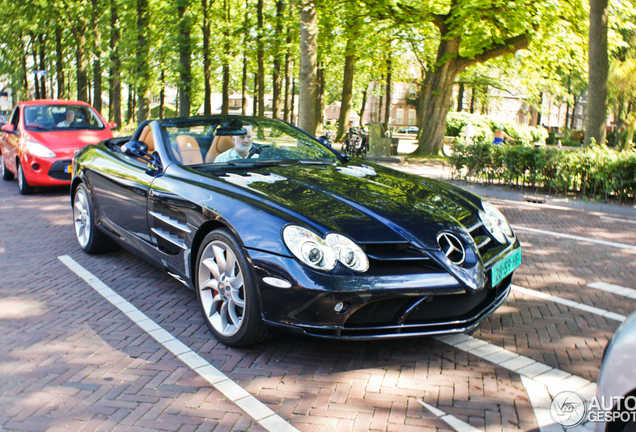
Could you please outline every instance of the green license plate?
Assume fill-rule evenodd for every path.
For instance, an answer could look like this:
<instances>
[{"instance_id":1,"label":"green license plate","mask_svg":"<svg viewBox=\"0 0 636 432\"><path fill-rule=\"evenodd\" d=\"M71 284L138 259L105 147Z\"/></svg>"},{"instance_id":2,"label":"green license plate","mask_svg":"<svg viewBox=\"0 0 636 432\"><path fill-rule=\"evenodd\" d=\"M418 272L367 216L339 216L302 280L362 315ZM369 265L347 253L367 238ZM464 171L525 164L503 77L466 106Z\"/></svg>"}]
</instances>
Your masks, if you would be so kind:
<instances>
[{"instance_id":1,"label":"green license plate","mask_svg":"<svg viewBox=\"0 0 636 432\"><path fill-rule=\"evenodd\" d=\"M499 282L511 273L518 267L521 265L521 260L522 256L520 247L508 255L502 260L492 267L491 273L492 287L496 286Z\"/></svg>"}]
</instances>

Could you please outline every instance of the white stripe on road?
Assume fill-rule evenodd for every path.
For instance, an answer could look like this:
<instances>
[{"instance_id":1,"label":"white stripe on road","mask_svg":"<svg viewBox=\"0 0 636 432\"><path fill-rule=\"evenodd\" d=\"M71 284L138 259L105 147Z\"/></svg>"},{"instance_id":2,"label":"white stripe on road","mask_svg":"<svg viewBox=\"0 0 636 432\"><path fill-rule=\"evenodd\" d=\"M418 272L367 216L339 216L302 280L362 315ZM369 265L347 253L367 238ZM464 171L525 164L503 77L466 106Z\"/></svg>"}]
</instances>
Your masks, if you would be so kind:
<instances>
[{"instance_id":1,"label":"white stripe on road","mask_svg":"<svg viewBox=\"0 0 636 432\"><path fill-rule=\"evenodd\" d=\"M615 321L623 322L626 320L626 316L595 307L579 303L559 297L543 293L538 291L525 288L514 285L511 285L513 290L532 296L537 297L573 308L596 314Z\"/></svg>"},{"instance_id":2,"label":"white stripe on road","mask_svg":"<svg viewBox=\"0 0 636 432\"><path fill-rule=\"evenodd\" d=\"M622 249L636 250L636 246L626 244L593 239L585 237L577 236L566 234L547 231L524 227L515 225L511 225L512 228L517 231L525 231L547 235L558 237L571 239L585 242L604 245Z\"/></svg>"},{"instance_id":3,"label":"white stripe on road","mask_svg":"<svg viewBox=\"0 0 636 432\"><path fill-rule=\"evenodd\" d=\"M298 430L275 413L271 409L254 397L192 350L161 327L130 303L77 263L68 254L57 258L101 295L127 316L141 328L214 387L259 423L262 427L271 432L299 432Z\"/></svg>"},{"instance_id":4,"label":"white stripe on road","mask_svg":"<svg viewBox=\"0 0 636 432\"><path fill-rule=\"evenodd\" d=\"M631 298L636 300L636 290L629 288L611 284L599 281L600 282L594 282L587 285L589 287L601 290L607 292Z\"/></svg>"},{"instance_id":5,"label":"white stripe on road","mask_svg":"<svg viewBox=\"0 0 636 432\"><path fill-rule=\"evenodd\" d=\"M631 220L615 218L603 216L599 216L600 219L612 221L629 223L634 224L636 224L636 220Z\"/></svg>"},{"instance_id":6,"label":"white stripe on road","mask_svg":"<svg viewBox=\"0 0 636 432\"><path fill-rule=\"evenodd\" d=\"M421 405L433 414L453 428L456 432L482 432L481 430L474 427L460 420L455 417L444 412L430 405L419 399L416 399Z\"/></svg>"}]
</instances>

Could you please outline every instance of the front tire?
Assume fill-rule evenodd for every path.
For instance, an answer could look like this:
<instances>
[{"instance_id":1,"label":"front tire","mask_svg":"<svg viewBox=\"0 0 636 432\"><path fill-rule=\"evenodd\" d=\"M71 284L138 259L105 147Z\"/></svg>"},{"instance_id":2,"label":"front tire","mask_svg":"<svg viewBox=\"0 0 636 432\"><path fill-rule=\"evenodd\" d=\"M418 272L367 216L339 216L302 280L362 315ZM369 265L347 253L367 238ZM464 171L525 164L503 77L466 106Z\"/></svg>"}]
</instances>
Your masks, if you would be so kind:
<instances>
[{"instance_id":1,"label":"front tire","mask_svg":"<svg viewBox=\"0 0 636 432\"><path fill-rule=\"evenodd\" d=\"M14 174L7 169L6 166L4 158L2 154L0 154L0 168L3 180L9 181L14 179Z\"/></svg>"},{"instance_id":2,"label":"front tire","mask_svg":"<svg viewBox=\"0 0 636 432\"><path fill-rule=\"evenodd\" d=\"M97 229L95 221L95 212L90 194L84 184L80 184L77 188L73 197L73 214L74 226L76 237L81 248L88 254L95 254L116 249L117 245L113 240L104 233Z\"/></svg>"},{"instance_id":3,"label":"front tire","mask_svg":"<svg viewBox=\"0 0 636 432\"><path fill-rule=\"evenodd\" d=\"M237 347L260 343L268 338L261 315L253 270L239 244L231 233L226 229L218 229L208 234L203 241L198 253L195 278L198 298L201 311L208 327L216 339L228 346Z\"/></svg>"},{"instance_id":4,"label":"front tire","mask_svg":"<svg viewBox=\"0 0 636 432\"><path fill-rule=\"evenodd\" d=\"M33 193L34 191L34 187L30 186L28 183L24 174L24 171L20 163L18 163L18 184L19 190L22 195L28 195Z\"/></svg>"}]
</instances>

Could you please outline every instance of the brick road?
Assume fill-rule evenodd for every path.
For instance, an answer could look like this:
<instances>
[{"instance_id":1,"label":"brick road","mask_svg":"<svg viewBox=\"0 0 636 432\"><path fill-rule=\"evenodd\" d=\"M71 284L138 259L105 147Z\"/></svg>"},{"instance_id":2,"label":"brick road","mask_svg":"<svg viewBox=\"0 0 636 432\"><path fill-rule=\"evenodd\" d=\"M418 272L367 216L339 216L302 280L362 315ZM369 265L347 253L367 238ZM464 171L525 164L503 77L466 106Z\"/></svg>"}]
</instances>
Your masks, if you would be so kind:
<instances>
[{"instance_id":1,"label":"brick road","mask_svg":"<svg viewBox=\"0 0 636 432\"><path fill-rule=\"evenodd\" d=\"M275 339L244 349L230 349L212 339L199 314L195 292L124 250L94 257L82 253L74 237L68 190L39 191L35 196L19 196L16 181L0 183L0 372L0 430L62 431L153 430L180 431L261 431L265 429L143 331L61 263L57 256L68 255L173 335L301 431L444 431L452 429L417 403L419 399L484 431L531 430L538 427L519 375L430 338L377 342L348 343ZM473 336L595 382L598 376L603 348L620 323L514 292L503 305ZM636 251L518 231L524 256L513 282L518 285L626 315L636 309L636 301L587 287L588 282L602 281L636 289ZM515 225L636 245L636 225L600 219L598 214L564 209L548 209L497 202L498 206Z\"/></svg>"}]
</instances>

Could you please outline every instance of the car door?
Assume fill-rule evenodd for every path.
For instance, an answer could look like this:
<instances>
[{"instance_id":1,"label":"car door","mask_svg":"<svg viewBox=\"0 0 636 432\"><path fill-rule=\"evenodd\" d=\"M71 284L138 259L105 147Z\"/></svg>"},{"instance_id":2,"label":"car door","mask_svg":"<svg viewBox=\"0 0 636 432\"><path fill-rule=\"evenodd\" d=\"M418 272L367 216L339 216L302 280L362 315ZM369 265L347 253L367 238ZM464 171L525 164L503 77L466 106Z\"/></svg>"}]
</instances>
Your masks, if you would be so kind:
<instances>
[{"instance_id":1,"label":"car door","mask_svg":"<svg viewBox=\"0 0 636 432\"><path fill-rule=\"evenodd\" d=\"M10 124L14 126L14 132L2 132L2 143L3 149L2 151L6 168L15 174L17 174L17 168L16 159L18 155L18 150L20 139L20 106L16 106L12 115Z\"/></svg>"},{"instance_id":2,"label":"car door","mask_svg":"<svg viewBox=\"0 0 636 432\"><path fill-rule=\"evenodd\" d=\"M107 223L113 224L112 228L123 234L133 235L149 243L151 242L147 220L147 206L148 192L154 176L148 167L148 163L123 153L107 151L106 157L100 159L100 166L90 170L88 174L93 194L96 210L101 217L106 219Z\"/></svg>"}]
</instances>

